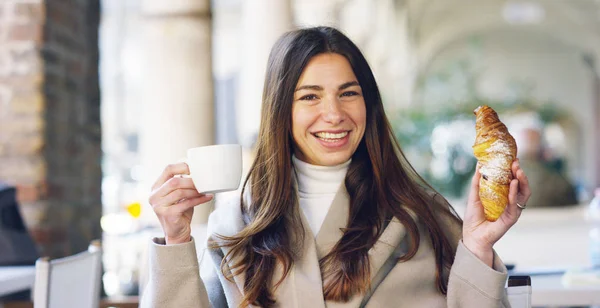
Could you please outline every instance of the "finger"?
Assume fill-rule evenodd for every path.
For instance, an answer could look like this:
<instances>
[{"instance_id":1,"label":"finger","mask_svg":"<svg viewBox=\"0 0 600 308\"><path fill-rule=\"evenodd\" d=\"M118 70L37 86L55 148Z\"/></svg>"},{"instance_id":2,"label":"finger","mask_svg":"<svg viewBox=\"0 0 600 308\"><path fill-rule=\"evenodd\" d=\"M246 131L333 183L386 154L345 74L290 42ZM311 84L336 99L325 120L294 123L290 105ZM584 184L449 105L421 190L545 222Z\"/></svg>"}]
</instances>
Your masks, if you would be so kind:
<instances>
[{"instance_id":1,"label":"finger","mask_svg":"<svg viewBox=\"0 0 600 308\"><path fill-rule=\"evenodd\" d=\"M192 179L187 178L183 178L173 177L166 182L160 187L152 193L149 199L149 203L154 206L157 205L163 205L166 203L162 199L173 192L180 189L186 189L195 190L195 187L193 183Z\"/></svg>"},{"instance_id":2,"label":"finger","mask_svg":"<svg viewBox=\"0 0 600 308\"><path fill-rule=\"evenodd\" d=\"M518 158L514 160L511 165L511 169L513 177L514 178L516 178L517 172L520 168L520 162Z\"/></svg>"},{"instance_id":3,"label":"finger","mask_svg":"<svg viewBox=\"0 0 600 308\"><path fill-rule=\"evenodd\" d=\"M191 178L185 178L173 177L166 182L160 187L158 189L155 193L158 197L163 197L178 189L194 189L196 188Z\"/></svg>"},{"instance_id":4,"label":"finger","mask_svg":"<svg viewBox=\"0 0 600 308\"><path fill-rule=\"evenodd\" d=\"M212 200L214 196L210 194L206 194L201 196L188 199L182 201L169 207L167 211L172 211L178 213L183 213L191 208L192 208L198 205L203 204Z\"/></svg>"},{"instance_id":5,"label":"finger","mask_svg":"<svg viewBox=\"0 0 600 308\"><path fill-rule=\"evenodd\" d=\"M523 195L524 199L525 200L520 200L518 201L523 201L525 204L531 195L531 187L530 189L528 178L522 169L519 169L517 173L517 178L519 181L519 193Z\"/></svg>"},{"instance_id":6,"label":"finger","mask_svg":"<svg viewBox=\"0 0 600 308\"><path fill-rule=\"evenodd\" d=\"M205 196L204 194L200 194L197 190L193 189L177 189L160 199L157 205L162 206L171 206L178 203L183 200L187 199L191 199Z\"/></svg>"},{"instance_id":7,"label":"finger","mask_svg":"<svg viewBox=\"0 0 600 308\"><path fill-rule=\"evenodd\" d=\"M479 171L479 167L478 165L472 179L471 184L465 215L465 220L467 217L471 218L471 217L478 221L485 220L484 210L479 196L480 185L481 175Z\"/></svg>"},{"instance_id":8,"label":"finger","mask_svg":"<svg viewBox=\"0 0 600 308\"><path fill-rule=\"evenodd\" d=\"M186 163L180 162L182 163L177 163L168 165L163 171L159 177L153 185L152 188L153 191L157 188L161 186L171 178L176 175L183 174L190 174L188 165Z\"/></svg>"},{"instance_id":9,"label":"finger","mask_svg":"<svg viewBox=\"0 0 600 308\"><path fill-rule=\"evenodd\" d=\"M469 197L468 199L470 203L473 202L479 201L479 190L481 175L479 171L481 165L477 164L477 166L471 182L470 189Z\"/></svg>"},{"instance_id":10,"label":"finger","mask_svg":"<svg viewBox=\"0 0 600 308\"><path fill-rule=\"evenodd\" d=\"M508 204L504 212L501 216L502 220L510 226L512 226L518 219L521 215L522 209L518 208L517 204L517 197L519 189L519 182L517 179L513 179L510 183L508 199Z\"/></svg>"}]
</instances>

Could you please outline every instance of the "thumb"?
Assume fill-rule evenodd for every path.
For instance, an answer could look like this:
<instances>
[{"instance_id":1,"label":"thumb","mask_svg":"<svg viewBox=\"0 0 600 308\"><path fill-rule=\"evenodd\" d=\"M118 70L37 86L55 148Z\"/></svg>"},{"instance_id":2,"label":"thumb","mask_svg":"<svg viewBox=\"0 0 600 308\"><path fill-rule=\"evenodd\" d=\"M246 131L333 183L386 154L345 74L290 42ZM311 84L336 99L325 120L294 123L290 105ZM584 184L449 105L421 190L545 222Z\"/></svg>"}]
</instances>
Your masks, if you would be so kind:
<instances>
[{"instance_id":1,"label":"thumb","mask_svg":"<svg viewBox=\"0 0 600 308\"><path fill-rule=\"evenodd\" d=\"M483 214L483 209L479 195L481 175L480 171L480 167L479 163L478 163L470 185L470 190L468 198L467 203L466 215L472 215L479 216L479 214Z\"/></svg>"},{"instance_id":2,"label":"thumb","mask_svg":"<svg viewBox=\"0 0 600 308\"><path fill-rule=\"evenodd\" d=\"M468 202L469 204L473 204L480 201L479 195L480 183L481 176L480 171L480 167L479 163L478 163L474 174L470 185L470 192L468 198Z\"/></svg>"}]
</instances>

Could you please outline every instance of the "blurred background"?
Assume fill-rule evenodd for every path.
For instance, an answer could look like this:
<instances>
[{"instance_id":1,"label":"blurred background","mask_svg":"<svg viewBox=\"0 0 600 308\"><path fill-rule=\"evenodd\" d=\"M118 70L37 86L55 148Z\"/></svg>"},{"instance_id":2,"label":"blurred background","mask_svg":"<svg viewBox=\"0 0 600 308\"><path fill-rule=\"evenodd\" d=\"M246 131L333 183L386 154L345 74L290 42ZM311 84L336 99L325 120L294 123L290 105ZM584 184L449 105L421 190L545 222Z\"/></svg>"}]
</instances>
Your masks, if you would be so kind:
<instances>
[{"instance_id":1,"label":"blurred background","mask_svg":"<svg viewBox=\"0 0 600 308\"><path fill-rule=\"evenodd\" d=\"M259 125L262 86L269 49L280 34L297 27L326 25L338 27L360 47L374 71L389 116L400 144L413 166L463 214L466 186L474 171L476 161L471 150L475 136L473 110L483 103L495 108L517 140L521 162L535 192L520 222L495 247L504 261L520 268L565 268L590 266L595 242L589 231L595 225L588 206L600 181L600 1L596 0L479 0L168 0L1 0L0 5L0 181L16 187L20 212L41 256L60 257L84 250L92 239L102 238L104 251L104 291L109 295L135 295L147 272L145 250L151 236L161 236L160 226L147 202L152 182L167 164L184 159L188 148L211 144L240 143L244 149L244 168L250 165ZM200 237L212 205L197 208L194 220Z\"/></svg>"}]
</instances>

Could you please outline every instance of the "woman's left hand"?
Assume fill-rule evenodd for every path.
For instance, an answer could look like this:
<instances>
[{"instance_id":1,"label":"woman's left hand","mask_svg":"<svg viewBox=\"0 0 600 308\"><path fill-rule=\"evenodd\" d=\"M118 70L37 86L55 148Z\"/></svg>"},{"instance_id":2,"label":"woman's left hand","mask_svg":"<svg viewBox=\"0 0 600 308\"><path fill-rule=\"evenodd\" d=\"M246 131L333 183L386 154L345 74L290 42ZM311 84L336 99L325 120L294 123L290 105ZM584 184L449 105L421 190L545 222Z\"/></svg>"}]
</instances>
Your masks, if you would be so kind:
<instances>
[{"instance_id":1,"label":"woman's left hand","mask_svg":"<svg viewBox=\"0 0 600 308\"><path fill-rule=\"evenodd\" d=\"M509 203L501 216L494 222L486 221L484 213L484 209L479 196L479 184L481 176L478 166L471 183L470 191L465 215L463 223L463 244L482 261L492 267L493 259L493 252L492 247L518 220L523 210L517 206L517 202L521 205L525 205L531 195L531 191L529 185L527 177L519 165L519 161L517 158L511 165L513 179L510 184L508 199Z\"/></svg>"}]
</instances>

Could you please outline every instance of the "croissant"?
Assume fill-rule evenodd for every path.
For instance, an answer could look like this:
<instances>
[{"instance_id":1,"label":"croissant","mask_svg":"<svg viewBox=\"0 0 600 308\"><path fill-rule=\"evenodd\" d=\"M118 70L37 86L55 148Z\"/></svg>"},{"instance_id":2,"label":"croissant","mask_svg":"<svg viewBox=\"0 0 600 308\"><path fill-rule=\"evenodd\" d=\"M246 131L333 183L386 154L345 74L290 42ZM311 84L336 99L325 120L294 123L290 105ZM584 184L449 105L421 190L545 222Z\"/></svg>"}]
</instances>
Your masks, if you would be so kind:
<instances>
[{"instance_id":1,"label":"croissant","mask_svg":"<svg viewBox=\"0 0 600 308\"><path fill-rule=\"evenodd\" d=\"M483 205L485 216L488 221L496 221L504 211L508 201L509 185L512 179L511 165L517 154L517 148L515 140L508 131L506 126L500 121L496 112L491 107L483 105L474 110L476 117L476 138L473 147L474 154L480 165L480 172L482 176L480 180L479 196Z\"/></svg>"}]
</instances>

